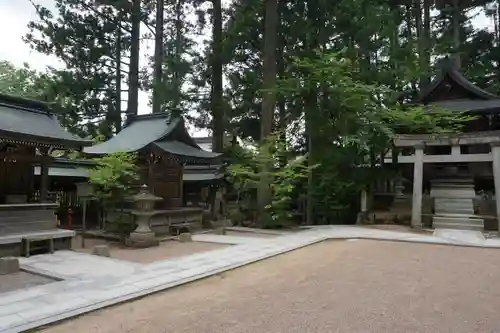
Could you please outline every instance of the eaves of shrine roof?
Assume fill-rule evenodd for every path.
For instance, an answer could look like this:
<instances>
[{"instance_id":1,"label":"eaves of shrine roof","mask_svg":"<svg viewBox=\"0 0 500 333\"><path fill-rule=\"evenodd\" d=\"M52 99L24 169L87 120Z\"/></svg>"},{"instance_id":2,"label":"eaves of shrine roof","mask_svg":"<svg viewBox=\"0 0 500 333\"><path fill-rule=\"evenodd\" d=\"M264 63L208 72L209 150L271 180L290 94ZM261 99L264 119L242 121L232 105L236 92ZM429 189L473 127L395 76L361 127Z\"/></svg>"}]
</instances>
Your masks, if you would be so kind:
<instances>
[{"instance_id":1,"label":"eaves of shrine roof","mask_svg":"<svg viewBox=\"0 0 500 333\"><path fill-rule=\"evenodd\" d=\"M56 116L52 111L49 104L41 101L27 99L20 97L3 94L0 94L0 138L5 139L23 142L39 143L47 145L53 145L57 147L68 147L80 149L84 146L92 145L91 141L80 138L70 133L63 128Z\"/></svg>"},{"instance_id":2,"label":"eaves of shrine roof","mask_svg":"<svg viewBox=\"0 0 500 333\"><path fill-rule=\"evenodd\" d=\"M137 116L131 121L129 125L124 128L120 132L110 139L102 143L84 149L84 153L99 155L110 154L120 152L136 152L156 141L162 139L172 133L175 128L183 121L179 118L169 121L168 114Z\"/></svg>"},{"instance_id":3,"label":"eaves of shrine roof","mask_svg":"<svg viewBox=\"0 0 500 333\"><path fill-rule=\"evenodd\" d=\"M110 154L120 152L137 152L146 149L159 149L168 153L182 157L189 157L197 159L211 159L222 155L202 150L195 141L189 134L184 124L183 118L176 118L171 120L168 113L162 113L160 114L142 115L134 117L130 123L121 131L116 135L107 141L85 149L84 152L88 154L99 155Z\"/></svg>"},{"instance_id":4,"label":"eaves of shrine roof","mask_svg":"<svg viewBox=\"0 0 500 333\"><path fill-rule=\"evenodd\" d=\"M430 103L426 105L426 109L430 111L437 108L446 110L454 112L475 112L479 113L484 112L488 112L500 109L500 99L483 100L461 99L457 99L455 100L447 100Z\"/></svg>"}]
</instances>

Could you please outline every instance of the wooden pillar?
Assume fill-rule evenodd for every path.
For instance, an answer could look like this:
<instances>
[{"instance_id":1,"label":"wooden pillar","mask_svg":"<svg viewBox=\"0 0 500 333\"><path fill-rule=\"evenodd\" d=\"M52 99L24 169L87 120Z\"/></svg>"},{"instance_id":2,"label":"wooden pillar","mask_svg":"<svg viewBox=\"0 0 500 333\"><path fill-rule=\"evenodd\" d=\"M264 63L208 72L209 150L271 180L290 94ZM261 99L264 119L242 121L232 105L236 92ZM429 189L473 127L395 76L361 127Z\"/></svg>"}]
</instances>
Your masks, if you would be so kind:
<instances>
[{"instance_id":1,"label":"wooden pillar","mask_svg":"<svg viewBox=\"0 0 500 333\"><path fill-rule=\"evenodd\" d=\"M416 145L415 148L414 174L413 183L412 211L412 218L411 223L412 227L417 228L422 228L422 202L423 180L423 164L424 148L424 144L421 145Z\"/></svg>"},{"instance_id":2,"label":"wooden pillar","mask_svg":"<svg viewBox=\"0 0 500 333\"><path fill-rule=\"evenodd\" d=\"M150 153L147 158L148 172L148 176L147 183L149 192L154 195L155 194L154 183L154 169L156 157L154 153Z\"/></svg>"},{"instance_id":3,"label":"wooden pillar","mask_svg":"<svg viewBox=\"0 0 500 333\"><path fill-rule=\"evenodd\" d=\"M500 142L496 142L491 144L492 156L493 160L492 165L492 169L494 177L495 192L496 206L497 219L498 229L500 232Z\"/></svg>"},{"instance_id":4,"label":"wooden pillar","mask_svg":"<svg viewBox=\"0 0 500 333\"><path fill-rule=\"evenodd\" d=\"M178 175L179 173L178 184L179 184L178 187L179 188L178 193L181 204L181 207L185 205L184 202L184 182L183 178L184 170L186 163L184 162L179 162L179 166L180 164Z\"/></svg>"},{"instance_id":5,"label":"wooden pillar","mask_svg":"<svg viewBox=\"0 0 500 333\"><path fill-rule=\"evenodd\" d=\"M41 155L42 155L40 167L40 194L39 201L43 203L48 201L49 178L49 172L50 157L48 154L48 149L40 149Z\"/></svg>"}]
</instances>

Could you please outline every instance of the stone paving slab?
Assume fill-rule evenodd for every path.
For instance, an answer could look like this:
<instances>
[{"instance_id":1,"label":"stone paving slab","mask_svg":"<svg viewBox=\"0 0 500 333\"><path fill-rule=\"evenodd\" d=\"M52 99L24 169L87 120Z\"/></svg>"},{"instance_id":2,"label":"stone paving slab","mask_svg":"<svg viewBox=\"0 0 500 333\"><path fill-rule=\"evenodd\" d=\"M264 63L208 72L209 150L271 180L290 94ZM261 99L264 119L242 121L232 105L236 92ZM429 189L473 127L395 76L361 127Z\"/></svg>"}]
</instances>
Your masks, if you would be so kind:
<instances>
[{"instance_id":1,"label":"stone paving slab","mask_svg":"<svg viewBox=\"0 0 500 333\"><path fill-rule=\"evenodd\" d=\"M441 238L453 240L459 242L463 242L467 243L474 242L485 242L486 238L484 237L483 233L479 231L467 230L443 229L434 229L433 236Z\"/></svg>"},{"instance_id":2,"label":"stone paving slab","mask_svg":"<svg viewBox=\"0 0 500 333\"><path fill-rule=\"evenodd\" d=\"M88 278L109 278L115 276L122 276L128 274L133 274L142 267L140 264L132 263L116 259L96 256L87 254L70 251L58 251L53 254L46 254L24 258L19 258L23 269L45 275L52 275L60 279L79 279L83 277ZM78 262L78 265L67 264L70 262Z\"/></svg>"},{"instance_id":3,"label":"stone paving slab","mask_svg":"<svg viewBox=\"0 0 500 333\"><path fill-rule=\"evenodd\" d=\"M465 245L448 239L410 233L371 229L352 226L322 226L311 228L296 234L289 234L272 238L258 238L215 235L194 235L206 241L226 241L236 245L180 258L163 260L148 264L140 264L68 251L61 251L54 254L36 256L21 259L22 268L28 267L32 269L64 276L67 280L13 292L0 294L0 332L5 333L21 332L108 306L146 295L238 267L328 239L374 239L450 245ZM489 239L483 242L468 242L466 246L489 247L500 247L500 240Z\"/></svg>"},{"instance_id":4,"label":"stone paving slab","mask_svg":"<svg viewBox=\"0 0 500 333\"><path fill-rule=\"evenodd\" d=\"M193 235L192 238L193 241L204 242L224 244L234 245L239 244L244 244L257 242L265 240L265 238L258 238L243 236L218 235L213 234L200 234L196 235Z\"/></svg>"},{"instance_id":5,"label":"stone paving slab","mask_svg":"<svg viewBox=\"0 0 500 333\"><path fill-rule=\"evenodd\" d=\"M245 227L231 226L233 227L226 227L223 229L230 231L236 231L250 233L264 234L275 235L279 236L280 235L288 234L291 232L289 231L284 231L268 229L261 229Z\"/></svg>"}]
</instances>

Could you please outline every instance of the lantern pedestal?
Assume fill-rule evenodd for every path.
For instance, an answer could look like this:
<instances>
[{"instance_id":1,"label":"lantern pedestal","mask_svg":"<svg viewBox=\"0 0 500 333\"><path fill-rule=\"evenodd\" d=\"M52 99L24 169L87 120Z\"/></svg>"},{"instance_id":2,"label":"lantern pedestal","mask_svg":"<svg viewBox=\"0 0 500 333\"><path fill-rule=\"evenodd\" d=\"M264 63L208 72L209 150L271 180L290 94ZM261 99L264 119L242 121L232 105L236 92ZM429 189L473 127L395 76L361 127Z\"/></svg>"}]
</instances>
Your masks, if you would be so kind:
<instances>
[{"instance_id":1,"label":"lantern pedestal","mask_svg":"<svg viewBox=\"0 0 500 333\"><path fill-rule=\"evenodd\" d=\"M150 229L149 224L151 218L154 214L155 216L154 203L163 199L152 195L148 190L147 186L143 185L139 193L132 197L135 208L130 213L135 216L135 223L137 224L137 228L132 232L125 242L127 246L139 248L144 248L158 246L159 242L156 238L155 233Z\"/></svg>"},{"instance_id":2,"label":"lantern pedestal","mask_svg":"<svg viewBox=\"0 0 500 333\"><path fill-rule=\"evenodd\" d=\"M145 248L157 246L159 245L159 241L156 238L155 233L151 231L147 233L138 232L134 231L130 235L125 241L126 246L137 248Z\"/></svg>"},{"instance_id":3,"label":"lantern pedestal","mask_svg":"<svg viewBox=\"0 0 500 333\"><path fill-rule=\"evenodd\" d=\"M154 232L150 229L149 224L150 218L155 214L151 212L135 211L130 212L136 217L135 221L138 225L136 229L132 232L126 240L126 245L131 247L142 248L157 246L159 245L159 241L157 240Z\"/></svg>"}]
</instances>

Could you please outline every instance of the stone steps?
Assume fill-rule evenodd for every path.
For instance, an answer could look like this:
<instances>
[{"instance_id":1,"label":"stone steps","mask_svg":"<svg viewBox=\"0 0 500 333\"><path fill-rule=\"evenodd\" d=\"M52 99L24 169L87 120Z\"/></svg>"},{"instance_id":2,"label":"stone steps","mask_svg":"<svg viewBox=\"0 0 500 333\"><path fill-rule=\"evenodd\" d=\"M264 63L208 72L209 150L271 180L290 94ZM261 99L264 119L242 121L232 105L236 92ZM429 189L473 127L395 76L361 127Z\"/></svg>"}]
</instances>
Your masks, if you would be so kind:
<instances>
[{"instance_id":1,"label":"stone steps","mask_svg":"<svg viewBox=\"0 0 500 333\"><path fill-rule=\"evenodd\" d=\"M474 215L453 214L440 215L442 216L437 215L433 216L433 228L455 229L474 230L482 231L484 228L484 220L479 218L474 217Z\"/></svg>"},{"instance_id":2,"label":"stone steps","mask_svg":"<svg viewBox=\"0 0 500 333\"><path fill-rule=\"evenodd\" d=\"M452 205L457 204L467 204L471 203L471 198L449 198L437 197L434 199L436 204L448 204Z\"/></svg>"},{"instance_id":3,"label":"stone steps","mask_svg":"<svg viewBox=\"0 0 500 333\"><path fill-rule=\"evenodd\" d=\"M435 198L434 205L436 214L440 215L453 214L457 214L474 215L474 210L473 203L471 199L461 198Z\"/></svg>"},{"instance_id":4,"label":"stone steps","mask_svg":"<svg viewBox=\"0 0 500 333\"><path fill-rule=\"evenodd\" d=\"M484 227L482 226L470 225L459 223L451 223L445 222L447 223L437 222L433 222L433 225L434 229L449 229L464 230L483 231Z\"/></svg>"},{"instance_id":5,"label":"stone steps","mask_svg":"<svg viewBox=\"0 0 500 333\"><path fill-rule=\"evenodd\" d=\"M473 178L444 178L442 179L436 179L431 182L431 189L430 194L434 199L434 208L435 214L433 217L433 228L471 230L482 231L484 228L484 220L474 215L474 203L473 201L476 197Z\"/></svg>"},{"instance_id":6,"label":"stone steps","mask_svg":"<svg viewBox=\"0 0 500 333\"><path fill-rule=\"evenodd\" d=\"M463 215L474 215L474 210L472 209L465 208L445 209L440 209L436 208L435 210L435 214L438 215L456 214Z\"/></svg>"}]
</instances>

